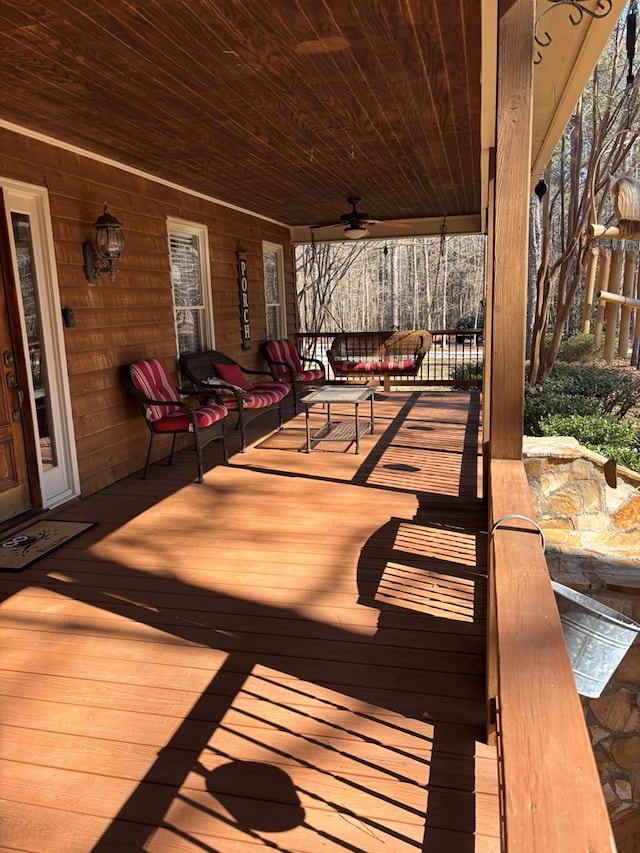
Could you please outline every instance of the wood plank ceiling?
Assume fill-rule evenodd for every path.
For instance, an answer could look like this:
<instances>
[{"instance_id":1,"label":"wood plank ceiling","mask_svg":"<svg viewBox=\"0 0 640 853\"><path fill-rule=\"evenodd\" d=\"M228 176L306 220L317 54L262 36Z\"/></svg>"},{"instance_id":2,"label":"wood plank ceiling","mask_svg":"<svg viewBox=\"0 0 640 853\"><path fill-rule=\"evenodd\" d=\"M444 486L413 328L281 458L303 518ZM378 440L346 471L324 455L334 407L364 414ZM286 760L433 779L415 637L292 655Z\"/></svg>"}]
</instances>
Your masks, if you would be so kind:
<instances>
[{"instance_id":1,"label":"wood plank ceiling","mask_svg":"<svg viewBox=\"0 0 640 853\"><path fill-rule=\"evenodd\" d=\"M361 210L374 219L411 219L414 233L436 233L445 215L450 231L478 228L487 202L487 151L493 144L495 125L496 0L224 0L5 0L0 5L0 125L18 125L292 227L294 239L308 239L310 226L339 222L349 196L362 197ZM539 177L626 0L582 0L573 5L555 0L536 0L536 35L546 47L536 46L532 180Z\"/></svg>"},{"instance_id":2,"label":"wood plank ceiling","mask_svg":"<svg viewBox=\"0 0 640 853\"><path fill-rule=\"evenodd\" d=\"M0 119L47 135L288 225L333 224L348 208L346 196L361 196L363 210L375 219L477 215L480 205L481 0L269 0L110 0L109 4L79 0L4 0L0 7Z\"/></svg>"}]
</instances>

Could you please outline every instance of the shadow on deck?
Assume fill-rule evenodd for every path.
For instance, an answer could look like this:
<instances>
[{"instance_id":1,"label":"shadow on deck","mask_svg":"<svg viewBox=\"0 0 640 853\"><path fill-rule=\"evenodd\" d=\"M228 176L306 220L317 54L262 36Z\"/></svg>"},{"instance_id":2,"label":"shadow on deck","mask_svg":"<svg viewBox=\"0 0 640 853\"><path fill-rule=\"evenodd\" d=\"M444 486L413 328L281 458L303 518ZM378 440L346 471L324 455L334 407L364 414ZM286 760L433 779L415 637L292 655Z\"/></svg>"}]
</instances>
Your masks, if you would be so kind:
<instances>
[{"instance_id":1,"label":"shadow on deck","mask_svg":"<svg viewBox=\"0 0 640 853\"><path fill-rule=\"evenodd\" d=\"M461 853L499 850L495 751L483 744L485 703L486 512L479 499L479 397L473 394L378 394L375 434L366 436L359 456L346 446L328 444L310 454L298 452L304 441L303 415L289 421L282 432L270 432L257 420L248 453L233 455L229 466L220 465L217 442L207 448L208 469L203 486L192 483L193 453L182 451L172 469L157 463L146 482L132 477L53 514L59 518L97 521L99 526L20 574L0 574L3 697L3 846L28 851L250 851L264 847L280 851L411 851Z\"/></svg>"}]
</instances>

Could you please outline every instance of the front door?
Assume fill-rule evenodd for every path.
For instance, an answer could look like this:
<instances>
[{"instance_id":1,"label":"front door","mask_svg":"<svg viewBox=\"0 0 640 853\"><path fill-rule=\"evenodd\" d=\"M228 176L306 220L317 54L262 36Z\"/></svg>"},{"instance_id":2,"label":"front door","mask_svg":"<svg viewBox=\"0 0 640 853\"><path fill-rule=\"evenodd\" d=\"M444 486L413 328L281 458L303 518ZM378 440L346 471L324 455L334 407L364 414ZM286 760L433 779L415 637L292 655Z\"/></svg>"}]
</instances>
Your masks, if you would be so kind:
<instances>
[{"instance_id":1,"label":"front door","mask_svg":"<svg viewBox=\"0 0 640 853\"><path fill-rule=\"evenodd\" d=\"M33 500L30 483L25 428L29 427L29 410L24 409L25 393L28 383L22 356L20 313L16 301L16 285L14 281L13 265L10 258L10 242L4 232L0 241L0 366L1 370L0 391L0 524L32 508ZM0 195L0 221L4 222L3 210Z\"/></svg>"},{"instance_id":2,"label":"front door","mask_svg":"<svg viewBox=\"0 0 640 853\"><path fill-rule=\"evenodd\" d=\"M79 481L64 334L70 323L63 324L48 196L46 189L0 178L0 439L0 523L30 509L50 509L79 495Z\"/></svg>"}]
</instances>

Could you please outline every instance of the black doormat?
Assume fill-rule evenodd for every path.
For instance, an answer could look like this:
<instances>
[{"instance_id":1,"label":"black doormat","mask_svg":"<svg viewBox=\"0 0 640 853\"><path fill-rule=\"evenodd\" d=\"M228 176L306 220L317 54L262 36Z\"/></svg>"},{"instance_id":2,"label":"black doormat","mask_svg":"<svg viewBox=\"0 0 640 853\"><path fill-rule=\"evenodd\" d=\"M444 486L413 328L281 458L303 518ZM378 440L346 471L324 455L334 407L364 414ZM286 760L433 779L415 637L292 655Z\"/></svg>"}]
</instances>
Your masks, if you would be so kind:
<instances>
[{"instance_id":1,"label":"black doormat","mask_svg":"<svg viewBox=\"0 0 640 853\"><path fill-rule=\"evenodd\" d=\"M20 530L15 531L0 540L0 571L20 572L44 557L82 534L96 525L96 522L86 522L42 520Z\"/></svg>"}]
</instances>

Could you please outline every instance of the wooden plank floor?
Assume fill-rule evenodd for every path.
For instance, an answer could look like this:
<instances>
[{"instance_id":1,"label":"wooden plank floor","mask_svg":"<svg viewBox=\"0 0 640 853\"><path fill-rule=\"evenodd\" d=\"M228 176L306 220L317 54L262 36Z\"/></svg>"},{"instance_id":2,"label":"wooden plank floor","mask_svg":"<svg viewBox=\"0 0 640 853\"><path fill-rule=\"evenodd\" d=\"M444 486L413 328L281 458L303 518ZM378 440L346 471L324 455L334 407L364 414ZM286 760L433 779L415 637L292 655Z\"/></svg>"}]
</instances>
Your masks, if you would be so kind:
<instances>
[{"instance_id":1,"label":"wooden plank floor","mask_svg":"<svg viewBox=\"0 0 640 853\"><path fill-rule=\"evenodd\" d=\"M438 853L497 853L499 829L495 753L483 743L485 642L485 513L478 499L478 398L474 393L377 394L375 434L364 437L361 455L330 442L307 454L298 451L304 442L304 415L291 416L282 432L272 432L265 417L251 424L252 446L242 455L234 432L230 465L222 466L219 441L207 446L205 484L196 485L193 452L181 450L173 467L155 464L147 481L133 477L53 513L52 517L99 522L95 528L21 573L0 573L0 621L2 702L0 850L76 853L122 851L246 853L267 849L297 853ZM314 425L324 416L314 409Z\"/></svg>"}]
</instances>

